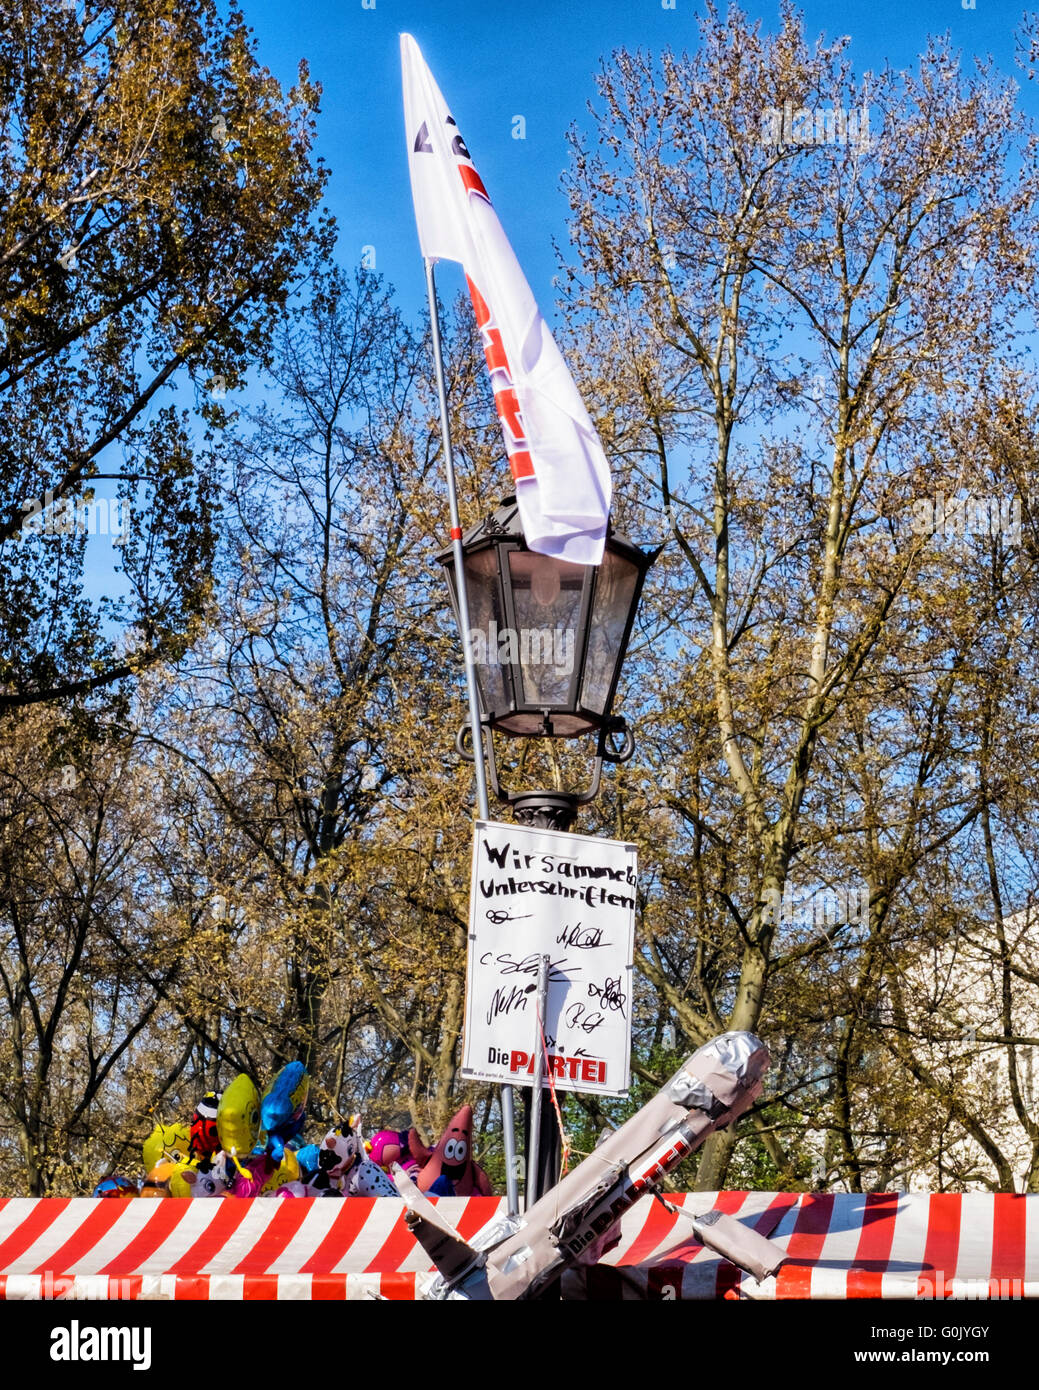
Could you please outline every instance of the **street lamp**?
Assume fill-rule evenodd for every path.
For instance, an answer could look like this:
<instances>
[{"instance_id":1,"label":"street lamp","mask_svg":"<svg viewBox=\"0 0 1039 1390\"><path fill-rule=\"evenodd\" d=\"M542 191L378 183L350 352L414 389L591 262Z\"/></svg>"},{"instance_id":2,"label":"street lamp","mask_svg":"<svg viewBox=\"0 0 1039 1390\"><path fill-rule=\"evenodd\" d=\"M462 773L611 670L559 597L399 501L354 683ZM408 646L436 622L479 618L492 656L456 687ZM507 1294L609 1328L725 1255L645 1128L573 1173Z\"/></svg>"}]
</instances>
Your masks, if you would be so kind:
<instances>
[{"instance_id":1,"label":"street lamp","mask_svg":"<svg viewBox=\"0 0 1039 1390\"><path fill-rule=\"evenodd\" d=\"M532 827L568 831L579 808L598 795L603 762L625 763L634 753L634 740L623 719L611 711L646 572L659 551L646 553L621 536L608 532L601 565L588 567L531 551L525 543L515 498L509 496L490 515L462 537L461 547L469 614L460 605L454 546L436 556L445 573L457 622L468 627L490 783L497 798L510 806L517 821ZM597 735L594 774L585 791L543 790L516 792L502 788L493 744L495 730L507 736L564 739L587 734ZM539 1126L544 1103L537 1088L525 1094L525 1137L528 1160L528 1204L556 1183L560 1166L560 1137L554 1126ZM460 728L456 746L461 756L474 761L477 750L470 722Z\"/></svg>"},{"instance_id":2,"label":"street lamp","mask_svg":"<svg viewBox=\"0 0 1039 1390\"><path fill-rule=\"evenodd\" d=\"M598 794L603 762L627 762L634 750L634 741L622 717L611 714L612 706L645 575L658 552L647 553L611 531L600 566L585 566L530 551L525 543L514 496L509 498L463 537L462 546L469 607L468 626L473 654L491 786L499 799L512 807L518 822L566 831L580 807ZM598 737L592 784L582 792L551 791L515 792L502 788L496 763L493 731L509 736L567 738L593 733ZM436 556L445 573L456 618L462 626L453 548ZM467 722L459 732L458 751L470 760L474 756L471 726Z\"/></svg>"}]
</instances>

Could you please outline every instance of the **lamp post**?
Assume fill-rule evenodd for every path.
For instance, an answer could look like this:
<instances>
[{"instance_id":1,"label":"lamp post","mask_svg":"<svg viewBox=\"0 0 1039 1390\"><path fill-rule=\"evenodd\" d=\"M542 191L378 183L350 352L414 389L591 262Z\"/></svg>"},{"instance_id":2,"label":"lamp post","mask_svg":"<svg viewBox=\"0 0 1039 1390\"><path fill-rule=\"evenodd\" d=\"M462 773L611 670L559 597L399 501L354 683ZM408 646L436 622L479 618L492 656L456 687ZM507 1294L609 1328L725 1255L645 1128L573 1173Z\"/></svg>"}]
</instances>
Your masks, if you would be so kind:
<instances>
[{"instance_id":1,"label":"lamp post","mask_svg":"<svg viewBox=\"0 0 1039 1390\"><path fill-rule=\"evenodd\" d=\"M462 546L469 613L461 614L453 549L437 556L445 571L456 619L468 627L474 658L491 789L522 824L561 830L570 829L578 808L598 795L603 762L625 762L632 756L635 742L622 717L612 714L612 705L646 572L659 552L644 552L623 537L609 533L601 566L585 566L530 551L525 544L514 498L510 497L462 538ZM493 731L514 737L570 738L593 733L598 736L592 781L584 791L542 790L512 792L501 785L494 748ZM467 721L459 732L458 751L466 758L474 757L471 726Z\"/></svg>"},{"instance_id":2,"label":"lamp post","mask_svg":"<svg viewBox=\"0 0 1039 1390\"><path fill-rule=\"evenodd\" d=\"M623 537L609 532L601 565L588 567L531 551L525 544L515 498L509 496L491 514L463 536L461 546L468 614L461 610L455 546L439 553L459 627L468 629L479 700L482 745L486 752L490 785L498 799L511 807L516 821L527 826L564 831L571 828L579 807L592 801L599 791L603 762L625 763L634 753L634 739L623 718L611 711L646 572L659 552L644 552ZM583 790L545 789L513 791L503 788L495 756L494 732L510 737L566 739L594 733L597 741L592 781ZM535 1124L540 1136L533 1182L528 1182L528 1205L558 1180L560 1153L557 1126ZM460 728L456 745L461 756L472 761L478 754L470 721ZM531 1089L525 1108L528 1151L535 1092Z\"/></svg>"}]
</instances>

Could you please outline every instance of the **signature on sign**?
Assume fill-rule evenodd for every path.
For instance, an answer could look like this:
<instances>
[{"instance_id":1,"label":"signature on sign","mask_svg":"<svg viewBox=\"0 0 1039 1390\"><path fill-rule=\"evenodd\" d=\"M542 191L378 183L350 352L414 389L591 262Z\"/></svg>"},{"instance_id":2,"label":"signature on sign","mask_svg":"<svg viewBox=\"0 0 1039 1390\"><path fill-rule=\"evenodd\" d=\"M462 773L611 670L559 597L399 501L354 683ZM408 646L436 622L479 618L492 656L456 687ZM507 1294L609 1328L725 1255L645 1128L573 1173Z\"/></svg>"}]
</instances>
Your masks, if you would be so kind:
<instances>
[{"instance_id":1,"label":"signature on sign","mask_svg":"<svg viewBox=\"0 0 1039 1390\"><path fill-rule=\"evenodd\" d=\"M534 951L518 961L509 952L492 957L492 952L485 952L480 958L480 964L485 967L493 960L500 966L499 974L503 976L518 974L537 976L540 964L541 954ZM568 980L570 974L577 974L580 968L574 968L567 974L567 959L563 957L550 963L548 975L549 982Z\"/></svg>"},{"instance_id":2,"label":"signature on sign","mask_svg":"<svg viewBox=\"0 0 1039 1390\"><path fill-rule=\"evenodd\" d=\"M489 1026L494 1019L500 1016L507 1016L515 1012L524 1012L528 1001L528 997L536 988L535 984L526 986L513 985L508 988L501 986L495 990L485 1020Z\"/></svg>"},{"instance_id":3,"label":"signature on sign","mask_svg":"<svg viewBox=\"0 0 1039 1390\"><path fill-rule=\"evenodd\" d=\"M587 1010L583 1003L578 1002L569 1006L566 1012L566 1023L572 1029L587 1033L592 1033L606 1021L602 1012Z\"/></svg>"},{"instance_id":4,"label":"signature on sign","mask_svg":"<svg viewBox=\"0 0 1039 1390\"><path fill-rule=\"evenodd\" d=\"M602 986L589 982L587 989L588 997L598 999L601 1007L610 1011L619 1011L624 1017L624 1006L626 1002L626 995L620 990L620 976L615 979L607 978Z\"/></svg>"},{"instance_id":5,"label":"signature on sign","mask_svg":"<svg viewBox=\"0 0 1039 1390\"><path fill-rule=\"evenodd\" d=\"M573 948L586 949L595 949L612 944L602 940L603 927L586 927L580 922L563 929L556 938L556 943Z\"/></svg>"}]
</instances>

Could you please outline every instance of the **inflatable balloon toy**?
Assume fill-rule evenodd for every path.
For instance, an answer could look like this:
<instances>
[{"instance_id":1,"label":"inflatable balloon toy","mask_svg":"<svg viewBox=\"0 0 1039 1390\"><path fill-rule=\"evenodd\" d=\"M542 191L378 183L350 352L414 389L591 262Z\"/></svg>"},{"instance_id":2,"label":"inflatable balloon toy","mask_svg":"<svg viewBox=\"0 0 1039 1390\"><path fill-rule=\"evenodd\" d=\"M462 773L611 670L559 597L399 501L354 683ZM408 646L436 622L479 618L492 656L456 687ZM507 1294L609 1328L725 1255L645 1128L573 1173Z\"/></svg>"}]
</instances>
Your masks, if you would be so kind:
<instances>
[{"instance_id":1,"label":"inflatable balloon toy","mask_svg":"<svg viewBox=\"0 0 1039 1390\"><path fill-rule=\"evenodd\" d=\"M419 1170L416 1181L420 1190L431 1195L444 1196L493 1195L493 1190L485 1171L471 1158L473 1111L471 1105L464 1105L452 1118L427 1163Z\"/></svg>"},{"instance_id":2,"label":"inflatable balloon toy","mask_svg":"<svg viewBox=\"0 0 1039 1390\"><path fill-rule=\"evenodd\" d=\"M247 1074L241 1073L221 1094L217 1111L217 1125L220 1144L229 1161L245 1181L251 1181L253 1174L242 1165L244 1160L252 1151L259 1131L259 1096L256 1086Z\"/></svg>"},{"instance_id":3,"label":"inflatable balloon toy","mask_svg":"<svg viewBox=\"0 0 1039 1390\"><path fill-rule=\"evenodd\" d=\"M337 1189L327 1188L320 1191L312 1190L309 1181L296 1180L279 1187L273 1195L277 1198L288 1199L322 1197L328 1197L341 1198L342 1194Z\"/></svg>"},{"instance_id":4,"label":"inflatable balloon toy","mask_svg":"<svg viewBox=\"0 0 1039 1390\"><path fill-rule=\"evenodd\" d=\"M296 1150L295 1154L299 1169L299 1177L301 1181L308 1182L317 1174L319 1163L320 1147L316 1144L308 1144Z\"/></svg>"},{"instance_id":5,"label":"inflatable balloon toy","mask_svg":"<svg viewBox=\"0 0 1039 1390\"><path fill-rule=\"evenodd\" d=\"M187 1178L190 1172L193 1176L198 1170L198 1165L192 1160L174 1165L169 1177L168 1183L169 1197L174 1198L186 1199L195 1196L193 1179Z\"/></svg>"},{"instance_id":6,"label":"inflatable balloon toy","mask_svg":"<svg viewBox=\"0 0 1039 1390\"><path fill-rule=\"evenodd\" d=\"M302 1197L328 1195L339 1196L337 1190L318 1192L309 1190L309 1186L317 1175L319 1170L320 1147L315 1144L308 1144L295 1151L290 1150L286 1153L293 1153L298 1169L297 1178L279 1186L274 1195L278 1197Z\"/></svg>"},{"instance_id":7,"label":"inflatable balloon toy","mask_svg":"<svg viewBox=\"0 0 1039 1390\"><path fill-rule=\"evenodd\" d=\"M219 1169L213 1168L207 1170L188 1166L179 1175L179 1179L191 1189L187 1195L195 1199L210 1198L224 1198L232 1195ZM172 1192L172 1179L171 1182L171 1195L180 1195Z\"/></svg>"},{"instance_id":8,"label":"inflatable balloon toy","mask_svg":"<svg viewBox=\"0 0 1039 1390\"><path fill-rule=\"evenodd\" d=\"M126 1200L139 1197L138 1183L120 1174L111 1174L98 1182L92 1194L96 1198L100 1198Z\"/></svg>"},{"instance_id":9,"label":"inflatable balloon toy","mask_svg":"<svg viewBox=\"0 0 1039 1390\"><path fill-rule=\"evenodd\" d=\"M282 1160L274 1169L261 1188L260 1195L265 1197L276 1196L283 1187L300 1181L301 1173L295 1151L290 1148L286 1148Z\"/></svg>"},{"instance_id":10,"label":"inflatable balloon toy","mask_svg":"<svg viewBox=\"0 0 1039 1390\"><path fill-rule=\"evenodd\" d=\"M351 1116L347 1127L334 1130L324 1140L325 1147L345 1156L336 1166L330 1169L330 1176L336 1181L346 1196L400 1196L393 1183L377 1164L367 1157L360 1114ZM329 1140L336 1136L331 1145Z\"/></svg>"},{"instance_id":11,"label":"inflatable balloon toy","mask_svg":"<svg viewBox=\"0 0 1039 1390\"><path fill-rule=\"evenodd\" d=\"M297 1178L278 1187L274 1194L278 1198L303 1198L324 1197L341 1198L343 1194L338 1187L328 1176L328 1169L336 1165L339 1156L331 1149L326 1149L323 1140L321 1145L308 1145L297 1151L295 1155L299 1171ZM322 1164L322 1154L327 1156Z\"/></svg>"},{"instance_id":12,"label":"inflatable balloon toy","mask_svg":"<svg viewBox=\"0 0 1039 1390\"><path fill-rule=\"evenodd\" d=\"M400 1195L392 1181L380 1167L370 1160L364 1160L351 1170L348 1186L348 1195L359 1197L399 1197Z\"/></svg>"},{"instance_id":13,"label":"inflatable balloon toy","mask_svg":"<svg viewBox=\"0 0 1039 1390\"><path fill-rule=\"evenodd\" d=\"M385 1170L389 1170L391 1163L397 1163L414 1178L416 1173L431 1157L433 1150L422 1143L416 1128L405 1130L381 1130L374 1135L369 1146L371 1160Z\"/></svg>"},{"instance_id":14,"label":"inflatable balloon toy","mask_svg":"<svg viewBox=\"0 0 1039 1390\"><path fill-rule=\"evenodd\" d=\"M141 1186L139 1197L153 1199L166 1198L170 1197L170 1182L179 1165L167 1159L163 1159L149 1170Z\"/></svg>"},{"instance_id":15,"label":"inflatable balloon toy","mask_svg":"<svg viewBox=\"0 0 1039 1390\"><path fill-rule=\"evenodd\" d=\"M186 1161L189 1157L191 1137L189 1128L183 1124L165 1125L158 1123L142 1146L145 1172L149 1172L165 1159L175 1163Z\"/></svg>"},{"instance_id":16,"label":"inflatable balloon toy","mask_svg":"<svg viewBox=\"0 0 1039 1390\"><path fill-rule=\"evenodd\" d=\"M343 1193L328 1177L326 1169L320 1169L308 1176L297 1179L278 1187L274 1194L278 1198L342 1198Z\"/></svg>"},{"instance_id":17,"label":"inflatable balloon toy","mask_svg":"<svg viewBox=\"0 0 1039 1390\"><path fill-rule=\"evenodd\" d=\"M306 1117L306 1104L309 1088L309 1075L301 1061L289 1062L278 1072L260 1101L260 1143L276 1164L280 1164L284 1156L286 1145L302 1133Z\"/></svg>"},{"instance_id":18,"label":"inflatable balloon toy","mask_svg":"<svg viewBox=\"0 0 1039 1390\"><path fill-rule=\"evenodd\" d=\"M347 1173L358 1160L361 1149L360 1137L355 1135L349 1126L332 1128L319 1145L318 1171L308 1185L308 1195L320 1195L333 1191L338 1195L342 1195Z\"/></svg>"},{"instance_id":19,"label":"inflatable balloon toy","mask_svg":"<svg viewBox=\"0 0 1039 1390\"><path fill-rule=\"evenodd\" d=\"M350 1123L330 1130L319 1147L318 1172L309 1182L293 1182L278 1190L278 1197L359 1196L398 1196L395 1186L376 1164L363 1157L366 1148L360 1130L360 1116L352 1116Z\"/></svg>"},{"instance_id":20,"label":"inflatable balloon toy","mask_svg":"<svg viewBox=\"0 0 1039 1390\"><path fill-rule=\"evenodd\" d=\"M264 1153L247 1155L235 1164L238 1171L231 1175L230 1192L234 1198L251 1198L260 1196L266 1183L270 1180L277 1167L270 1155Z\"/></svg>"},{"instance_id":21,"label":"inflatable balloon toy","mask_svg":"<svg viewBox=\"0 0 1039 1390\"><path fill-rule=\"evenodd\" d=\"M210 1091L206 1093L196 1107L192 1117L190 1128L189 1155L192 1159L204 1161L211 1160L220 1151L221 1147L218 1125L218 1110L220 1098L218 1093Z\"/></svg>"},{"instance_id":22,"label":"inflatable balloon toy","mask_svg":"<svg viewBox=\"0 0 1039 1390\"><path fill-rule=\"evenodd\" d=\"M230 1195L237 1198L269 1197L276 1195L281 1188L299 1181L299 1167L292 1149L286 1149L282 1162L278 1165L269 1153L252 1153L242 1160L238 1171L230 1170Z\"/></svg>"}]
</instances>

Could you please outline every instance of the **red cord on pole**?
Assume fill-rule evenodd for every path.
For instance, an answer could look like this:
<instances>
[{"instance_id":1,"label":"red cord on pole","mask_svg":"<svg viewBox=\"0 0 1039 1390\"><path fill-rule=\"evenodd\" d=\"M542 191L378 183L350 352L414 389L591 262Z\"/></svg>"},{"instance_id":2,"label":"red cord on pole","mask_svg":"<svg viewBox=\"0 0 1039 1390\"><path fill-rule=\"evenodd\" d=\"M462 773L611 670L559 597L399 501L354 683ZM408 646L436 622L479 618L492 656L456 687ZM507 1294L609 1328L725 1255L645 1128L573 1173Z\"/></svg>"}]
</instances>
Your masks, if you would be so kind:
<instances>
[{"instance_id":1,"label":"red cord on pole","mask_svg":"<svg viewBox=\"0 0 1039 1390\"><path fill-rule=\"evenodd\" d=\"M544 1031L542 1018L539 1011L537 1015L541 1043L545 1061L545 1074L547 1075L551 1101L557 1120L561 1142L561 1170L560 1177L565 1176L568 1171L571 1148L570 1142L565 1130L554 1084L554 1076L550 1063Z\"/></svg>"}]
</instances>

